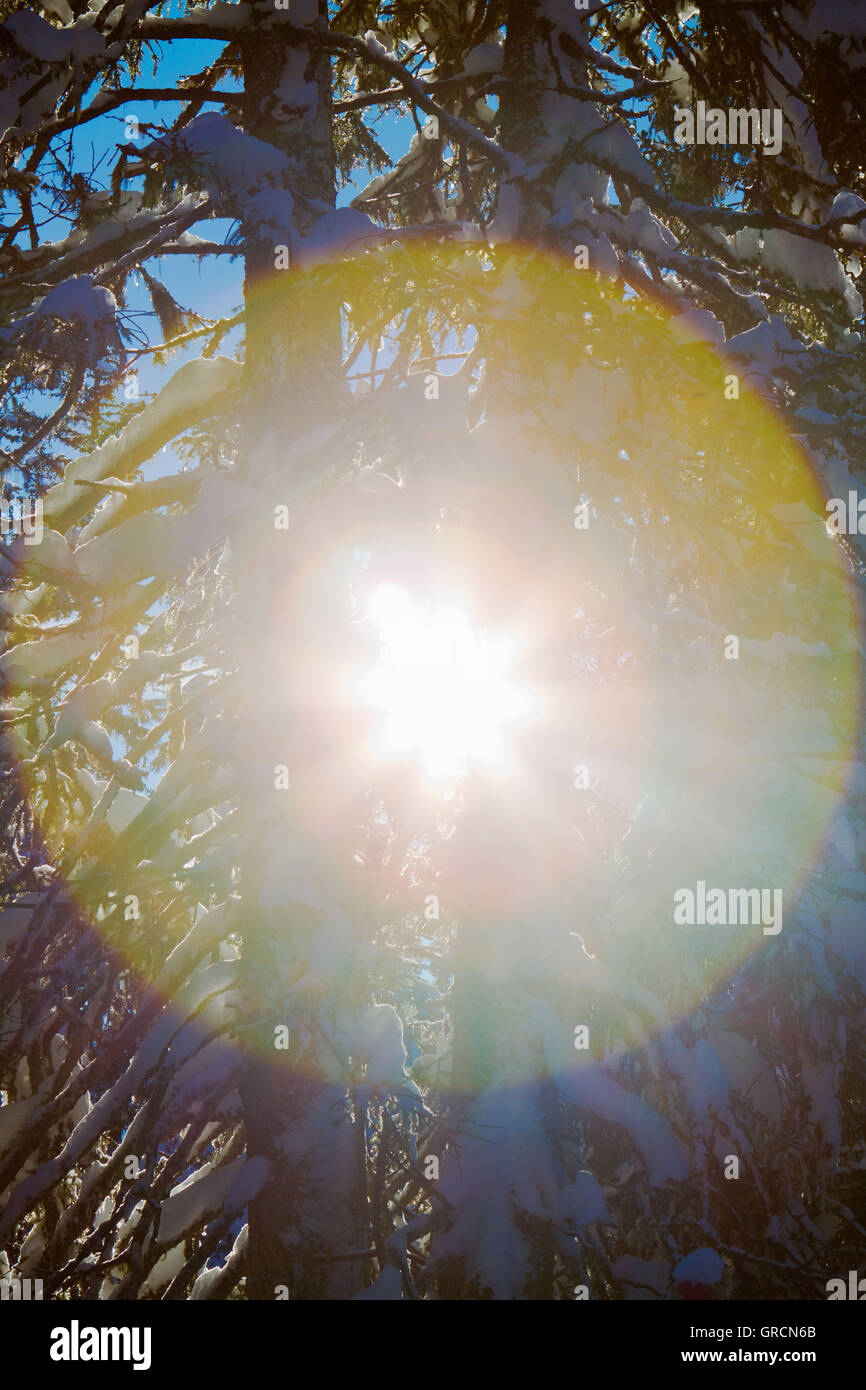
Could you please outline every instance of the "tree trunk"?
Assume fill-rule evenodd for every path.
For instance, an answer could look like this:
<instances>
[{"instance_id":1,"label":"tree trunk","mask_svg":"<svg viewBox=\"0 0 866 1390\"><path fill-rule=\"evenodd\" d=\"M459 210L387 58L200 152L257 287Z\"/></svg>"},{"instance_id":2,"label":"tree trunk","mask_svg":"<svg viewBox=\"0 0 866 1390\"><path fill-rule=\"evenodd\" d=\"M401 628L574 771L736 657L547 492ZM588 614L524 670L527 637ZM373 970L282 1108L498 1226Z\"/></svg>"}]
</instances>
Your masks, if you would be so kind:
<instances>
[{"instance_id":1,"label":"tree trunk","mask_svg":"<svg viewBox=\"0 0 866 1390\"><path fill-rule=\"evenodd\" d=\"M535 289L534 268L528 261L522 284L520 320L507 326L499 319L483 330L491 487L479 509L508 562L501 575L473 575L475 591L485 594L489 609L478 620L490 624L510 613L535 614L539 630L549 633L545 648L533 652L532 675L545 690L543 727L512 734L512 749L534 795L524 800L518 779L505 788L476 771L467 778L466 814L452 862L451 890L459 927L454 993L453 1105L459 1165L468 1177L464 1191L473 1214L476 1251L500 1241L500 1263L511 1262L509 1291L500 1283L495 1296L548 1301L554 1297L554 1244L549 1228L519 1210L488 1204L488 1189L519 1190L530 1135L549 1156L554 1181L569 1181L554 1155L555 1100L532 1029L516 1038L513 1004L523 989L546 996L557 986L546 968L546 941L561 928L561 907L553 891L568 880L575 837L569 831L570 616L573 606L567 584L574 557L569 485L563 485L563 461L543 446L543 421L525 458L511 424L515 417L536 412L545 390L533 352L532 315L549 315L551 303L528 304L523 295ZM557 100L558 68L569 81L581 83L580 65L550 51L551 24L527 0L510 0L505 45L499 134L504 146L530 163L553 161L545 101ZM497 212L517 217L518 237L531 246L547 216L543 203L502 182ZM483 1267L468 1260L449 1262L438 1284L441 1297L461 1300L491 1296ZM575 102L575 134L587 117ZM485 1164L495 1163L489 1183L484 1180Z\"/></svg>"},{"instance_id":2,"label":"tree trunk","mask_svg":"<svg viewBox=\"0 0 866 1390\"><path fill-rule=\"evenodd\" d=\"M301 577L315 550L311 529L293 510L288 531L275 529L274 513L302 480L299 466L284 462L294 442L332 416L341 354L339 305L322 276L293 268L275 269L275 245L254 233L247 248L245 285L247 425L245 469L260 504L260 522L245 538L246 553L236 555L245 670L245 720L254 733L243 749L247 826L262 825L262 833L248 855L243 880L247 918L243 949L248 985L261 1013L242 1094L250 1159L261 1155L270 1161L270 1178L249 1207L248 1297L272 1300L283 1287L292 1299L348 1298L362 1286L365 1262L333 1258L362 1250L366 1244L363 1125L349 1114L346 1076L317 1031L316 1005L288 995L315 946L329 912L335 838L321 816L320 766L328 751L328 721L312 700L314 624L328 629L329 610L314 605ZM246 130L289 156L296 190L290 253L334 197L334 160L331 140L330 62L326 53L294 47L277 27L252 26L243 40ZM285 17L295 26L327 19L326 0L300 0ZM278 97L281 82L296 86L302 75L307 108L288 112ZM278 893L265 890L281 860L297 867ZM313 1037L305 1048L295 1038L299 1008ZM288 1049L276 1050L274 1030L291 1025ZM290 788L276 790L274 768L287 767ZM351 946L348 916L343 912L346 944ZM275 13L270 5L262 7L262 19ZM319 464L314 450L308 473Z\"/></svg>"}]
</instances>

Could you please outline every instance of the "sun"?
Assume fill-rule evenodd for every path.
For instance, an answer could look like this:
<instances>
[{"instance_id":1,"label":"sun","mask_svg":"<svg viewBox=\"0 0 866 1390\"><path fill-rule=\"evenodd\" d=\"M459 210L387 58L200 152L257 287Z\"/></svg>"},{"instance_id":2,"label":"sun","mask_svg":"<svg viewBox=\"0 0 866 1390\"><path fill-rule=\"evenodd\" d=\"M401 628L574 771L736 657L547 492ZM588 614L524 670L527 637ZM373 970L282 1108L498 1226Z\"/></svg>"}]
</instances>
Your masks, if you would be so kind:
<instances>
[{"instance_id":1,"label":"sun","mask_svg":"<svg viewBox=\"0 0 866 1390\"><path fill-rule=\"evenodd\" d=\"M460 778L474 762L492 768L504 766L507 750L506 727L530 715L534 703L530 692L508 677L516 655L516 642L506 634L475 629L465 606L450 599L422 604L400 585L388 583L373 590L365 614L378 632L380 641L377 665L359 679L359 692L364 700L382 713L383 721L378 740L378 752L384 757L411 753L417 756L428 779L439 782Z\"/></svg>"}]
</instances>

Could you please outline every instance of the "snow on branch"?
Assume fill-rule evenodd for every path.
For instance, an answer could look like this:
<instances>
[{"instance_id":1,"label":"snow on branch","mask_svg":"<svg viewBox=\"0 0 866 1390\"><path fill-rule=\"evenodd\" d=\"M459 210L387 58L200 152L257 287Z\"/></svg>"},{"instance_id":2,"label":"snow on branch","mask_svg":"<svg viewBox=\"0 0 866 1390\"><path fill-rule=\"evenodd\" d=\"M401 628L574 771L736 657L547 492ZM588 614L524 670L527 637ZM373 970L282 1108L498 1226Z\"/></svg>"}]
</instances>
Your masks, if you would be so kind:
<instances>
[{"instance_id":1,"label":"snow on branch","mask_svg":"<svg viewBox=\"0 0 866 1390\"><path fill-rule=\"evenodd\" d=\"M45 516L65 527L71 525L91 508L92 502L75 483L80 480L95 482L111 476L123 479L182 431L224 408L228 399L239 385L242 368L230 359L220 356L212 359L200 358L181 366L159 393L122 431L92 453L75 460L69 467L62 481L49 490L44 501Z\"/></svg>"}]
</instances>

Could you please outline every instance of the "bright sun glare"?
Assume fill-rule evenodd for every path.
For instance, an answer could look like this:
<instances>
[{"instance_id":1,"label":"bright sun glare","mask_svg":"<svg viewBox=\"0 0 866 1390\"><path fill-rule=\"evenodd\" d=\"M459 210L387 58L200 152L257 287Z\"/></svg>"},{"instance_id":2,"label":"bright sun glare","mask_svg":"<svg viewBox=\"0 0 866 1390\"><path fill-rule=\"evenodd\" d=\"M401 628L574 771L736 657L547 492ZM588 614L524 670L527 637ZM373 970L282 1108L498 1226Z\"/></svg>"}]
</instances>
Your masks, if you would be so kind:
<instances>
[{"instance_id":1,"label":"bright sun glare","mask_svg":"<svg viewBox=\"0 0 866 1390\"><path fill-rule=\"evenodd\" d=\"M506 749L505 726L529 714L533 703L528 692L506 677L515 655L513 642L505 635L474 630L466 610L453 602L422 607L398 584L382 584L371 593L366 615L377 629L381 640L377 667L362 679L360 694L385 716L378 747L382 756L415 752L429 778L442 782L460 776L473 761L491 767L503 764Z\"/></svg>"}]
</instances>

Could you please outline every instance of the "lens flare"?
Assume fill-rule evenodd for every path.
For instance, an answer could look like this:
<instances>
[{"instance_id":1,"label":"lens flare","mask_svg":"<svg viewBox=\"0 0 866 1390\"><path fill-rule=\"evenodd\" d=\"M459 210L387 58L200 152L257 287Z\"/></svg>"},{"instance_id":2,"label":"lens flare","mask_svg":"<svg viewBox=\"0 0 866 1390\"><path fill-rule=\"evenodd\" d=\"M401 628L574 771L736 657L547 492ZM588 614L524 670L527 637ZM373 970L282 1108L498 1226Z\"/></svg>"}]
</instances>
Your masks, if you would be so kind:
<instances>
[{"instance_id":1,"label":"lens flare","mask_svg":"<svg viewBox=\"0 0 866 1390\"><path fill-rule=\"evenodd\" d=\"M231 559L245 602L211 611L192 585L187 603L202 602L200 642L230 671L241 626L245 661L208 702L176 708L175 633L163 616L173 563L159 544L127 552L122 533L95 537L110 582L95 614L37 544L23 549L14 586L0 596L9 631L0 664L9 699L2 741L46 852L83 916L147 979L156 976L187 915L174 905L177 866L207 906L233 890L239 801L259 808L275 840L290 815L327 860L321 876L333 900L353 901L358 801L379 794L409 835L465 768L478 765L455 794L463 818L447 845L452 864L448 909L478 942L465 947L482 980L495 970L504 984L545 962L562 984L565 1016L573 993L604 972L618 1036L636 1047L647 1019L616 996L633 976L676 1018L727 985L748 956L773 945L760 927L677 924L675 898L701 884L730 893L783 892L785 921L792 923L828 845L856 871L837 824L860 730L862 620L846 550L824 522L828 503L812 457L761 393L760 376L701 339L688 322L552 255L509 249L508 254L412 241L342 266L355 304L387 302L397 327L410 310L441 314L477 337L490 373L462 393L458 379L425 398L416 372L398 390L368 391L362 412L334 400L335 432L312 392L288 448L277 426L262 430L253 460L264 478L257 507L244 476L219 480L231 500ZM331 266L303 280L280 276L252 291L249 312L291 325L302 289L305 316L328 335L337 283ZM69 479L46 496L47 538L84 520L88 503ZM215 535L212 496L177 520L193 559ZM154 730L129 743L132 715L161 700ZM99 903L141 901L140 927ZM303 875L286 870L285 904L300 902ZM133 615L127 587L154 571ZM46 632L58 614L78 612L79 627ZM274 527L274 506L291 506L291 530ZM292 787L278 788L273 770L286 764Z\"/></svg>"}]
</instances>

